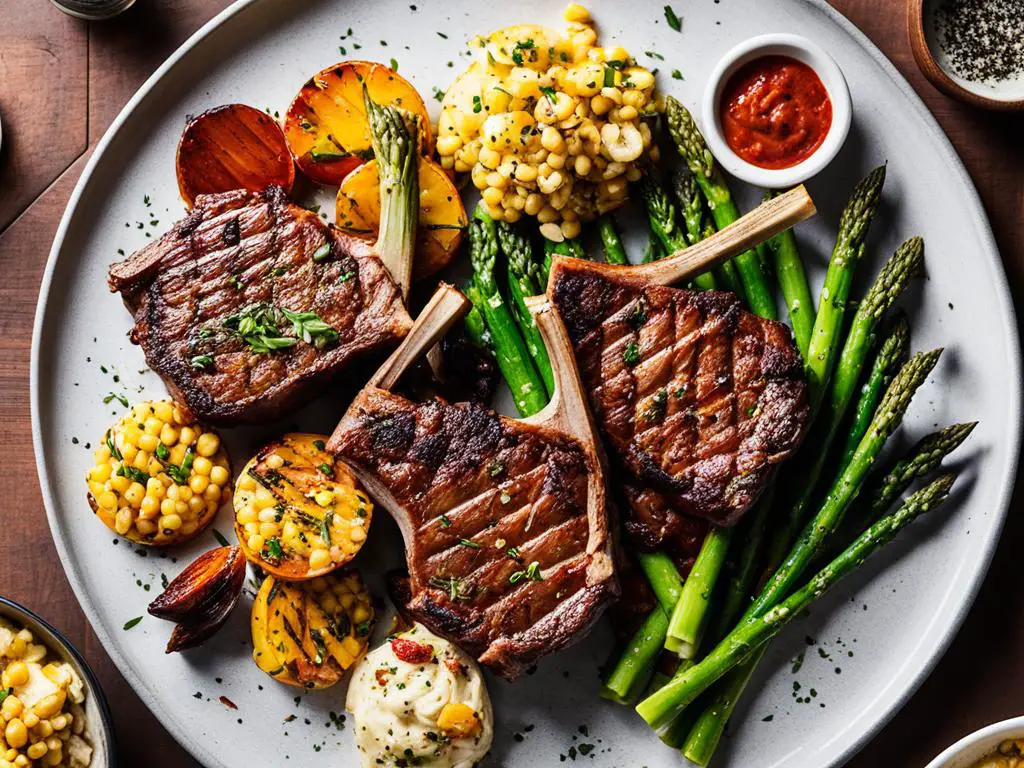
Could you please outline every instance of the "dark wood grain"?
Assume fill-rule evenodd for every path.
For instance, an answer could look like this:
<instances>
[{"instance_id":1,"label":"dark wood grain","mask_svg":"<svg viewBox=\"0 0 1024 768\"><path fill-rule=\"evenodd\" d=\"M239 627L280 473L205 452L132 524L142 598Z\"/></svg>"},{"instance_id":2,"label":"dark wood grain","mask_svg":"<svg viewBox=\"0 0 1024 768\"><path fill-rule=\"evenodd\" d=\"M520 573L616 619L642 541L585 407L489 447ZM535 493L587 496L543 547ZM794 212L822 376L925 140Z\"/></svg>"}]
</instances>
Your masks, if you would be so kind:
<instances>
[{"instance_id":1,"label":"dark wood grain","mask_svg":"<svg viewBox=\"0 0 1024 768\"><path fill-rule=\"evenodd\" d=\"M175 3L141 2L116 21L89 25L66 18L44 1L0 0L0 110L5 125L0 165L0 360L0 434L3 440L5 471L0 474L3 532L0 536L0 593L29 604L71 635L99 674L114 711L123 766L185 768L196 764L172 740L124 682L89 628L59 567L39 495L29 427L28 374L31 327L41 274L57 223L86 158L81 154L97 140L132 93L179 43L227 4L227 0L181 0ZM1024 499L1018 492L997 556L976 603L953 647L911 702L850 765L856 768L923 765L944 746L985 723L1022 713L1019 692L1024 689L1024 615L1016 603L1024 588L1024 569L1020 565L1020 543L1024 538L1024 515L1014 513ZM943 126L973 176L989 214L1015 296L1024 292L1024 130L1024 116L984 112L948 99L927 82L913 63L900 6L895 0L836 0L835 5L857 23L905 74Z\"/></svg>"}]
</instances>

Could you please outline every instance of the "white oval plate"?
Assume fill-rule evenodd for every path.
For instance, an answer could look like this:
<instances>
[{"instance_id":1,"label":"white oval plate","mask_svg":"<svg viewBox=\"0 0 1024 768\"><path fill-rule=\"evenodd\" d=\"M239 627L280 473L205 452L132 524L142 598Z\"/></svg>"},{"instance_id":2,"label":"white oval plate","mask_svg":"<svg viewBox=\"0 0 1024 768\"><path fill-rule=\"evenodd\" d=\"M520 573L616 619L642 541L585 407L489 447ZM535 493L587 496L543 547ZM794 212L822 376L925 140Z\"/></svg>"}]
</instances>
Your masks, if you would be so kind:
<instances>
[{"instance_id":1,"label":"white oval plate","mask_svg":"<svg viewBox=\"0 0 1024 768\"><path fill-rule=\"evenodd\" d=\"M840 764L879 729L920 683L951 640L973 599L996 543L1015 472L1019 434L1020 356L1006 280L981 205L963 168L932 118L891 65L856 29L819 0L676 4L683 17L682 34L665 24L661 2L631 4L599 0L592 7L605 41L616 38L648 65L660 67L660 87L695 107L710 68L726 49L757 33L790 31L811 37L831 53L847 75L855 108L853 130L837 161L809 185L821 215L799 229L805 259L819 282L842 205L853 183L874 165L889 161L885 200L869 239L870 274L902 239L918 232L926 237L929 276L906 296L917 350L942 345L948 349L934 376L913 406L900 440L906 442L949 422L976 419L982 423L956 461L969 459L949 509L916 525L776 641L738 712L718 764L818 768ZM172 578L195 554L215 544L211 533L170 558L136 552L95 521L85 501L83 476L92 455L83 444L97 440L121 407L101 400L113 390L134 399L165 394L159 379L144 370L143 356L125 339L130 317L104 284L108 263L144 244L182 214L174 173L175 146L186 116L225 102L239 101L281 112L308 76L346 56L397 62L436 110L431 88L447 86L466 61L465 42L472 34L523 21L559 26L562 4L532 0L504 5L465 0L440 3L410 0L311 0L299 3L254 0L233 5L195 35L137 93L104 137L73 195L57 235L43 281L33 343L31 394L35 448L47 511L62 562L85 612L121 671L165 726L207 767L295 766L326 758L339 765L354 754L349 734L329 726L328 712L343 710L340 689L303 696L265 677L248 658L247 604L236 610L226 628L202 650L166 657L161 650L171 627L150 617L125 631L160 589L161 574ZM661 745L632 712L598 699L598 668L610 649L605 626L582 644L543 663L536 674L514 685L492 680L498 734L490 764L504 766L557 765L561 754L600 767L677 766L680 756ZM233 432L228 439L237 467L260 441L288 425L329 432L344 403L328 398L282 425ZM382 514L360 564L375 577L401 557L396 527ZM223 512L215 527L230 537L230 518ZM750 207L758 193L745 188L741 202ZM685 79L668 76L677 67Z\"/></svg>"}]
</instances>

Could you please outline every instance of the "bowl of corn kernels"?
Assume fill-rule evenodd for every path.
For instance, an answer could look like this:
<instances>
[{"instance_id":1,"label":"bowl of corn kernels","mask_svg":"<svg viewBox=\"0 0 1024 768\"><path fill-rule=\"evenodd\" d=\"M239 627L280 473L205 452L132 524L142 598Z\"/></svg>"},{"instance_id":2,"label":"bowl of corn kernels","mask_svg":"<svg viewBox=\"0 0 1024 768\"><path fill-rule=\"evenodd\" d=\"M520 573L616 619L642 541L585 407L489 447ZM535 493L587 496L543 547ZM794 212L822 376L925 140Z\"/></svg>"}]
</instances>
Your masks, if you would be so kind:
<instances>
[{"instance_id":1,"label":"bowl of corn kernels","mask_svg":"<svg viewBox=\"0 0 1024 768\"><path fill-rule=\"evenodd\" d=\"M926 768L1024 768L1024 715L990 725L966 736L938 755Z\"/></svg>"},{"instance_id":2,"label":"bowl of corn kernels","mask_svg":"<svg viewBox=\"0 0 1024 768\"><path fill-rule=\"evenodd\" d=\"M0 768L33 768L47 766L62 768L110 768L115 765L114 738L109 710L97 680L77 650L54 628L34 613L12 601L0 596Z\"/></svg>"}]
</instances>

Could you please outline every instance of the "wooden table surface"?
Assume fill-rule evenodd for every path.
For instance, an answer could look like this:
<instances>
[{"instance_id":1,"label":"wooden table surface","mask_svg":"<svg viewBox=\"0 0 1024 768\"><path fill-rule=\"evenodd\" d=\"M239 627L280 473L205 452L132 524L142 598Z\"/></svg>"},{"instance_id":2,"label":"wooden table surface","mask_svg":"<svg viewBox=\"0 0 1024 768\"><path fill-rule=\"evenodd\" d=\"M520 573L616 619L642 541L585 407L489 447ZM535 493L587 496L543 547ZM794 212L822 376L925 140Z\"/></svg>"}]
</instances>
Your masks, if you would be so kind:
<instances>
[{"instance_id":1,"label":"wooden table surface","mask_svg":"<svg viewBox=\"0 0 1024 768\"><path fill-rule=\"evenodd\" d=\"M141 2L115 21L89 24L66 17L44 0L0 0L0 115L4 124L0 162L0 409L0 431L7 469L0 476L3 528L0 538L0 593L35 608L77 642L101 678L113 710L124 767L178 768L195 764L143 706L103 651L82 613L59 566L40 497L30 433L28 378L31 327L43 268L61 214L92 147L136 88L193 31L228 4L228 0L178 0L174 3ZM943 747L979 726L1024 712L1024 654L1024 615L1018 599L1024 590L1020 543L1024 538L1024 516L1014 513L1021 501L1019 484L1005 532L980 596L953 646L915 697L850 765L860 768L879 766L922 766ZM982 112L947 99L923 79L911 59L900 1L894 0L834 0L837 5L892 59L932 110L968 167L989 214L1015 296L1024 291L1024 116Z\"/></svg>"}]
</instances>

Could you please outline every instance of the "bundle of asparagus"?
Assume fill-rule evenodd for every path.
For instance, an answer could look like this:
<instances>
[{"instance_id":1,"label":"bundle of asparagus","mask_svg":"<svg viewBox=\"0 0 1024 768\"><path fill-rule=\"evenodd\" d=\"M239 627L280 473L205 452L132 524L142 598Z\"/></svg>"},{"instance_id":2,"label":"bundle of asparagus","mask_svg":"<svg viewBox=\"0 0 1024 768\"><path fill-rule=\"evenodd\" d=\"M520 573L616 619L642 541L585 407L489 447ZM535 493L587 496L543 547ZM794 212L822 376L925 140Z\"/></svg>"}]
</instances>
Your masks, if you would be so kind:
<instances>
[{"instance_id":1,"label":"bundle of asparagus","mask_svg":"<svg viewBox=\"0 0 1024 768\"><path fill-rule=\"evenodd\" d=\"M941 349L909 356L909 323L904 315L892 312L895 301L923 267L923 241L915 237L904 242L882 268L850 319L846 318L855 274L863 259L869 227L878 209L886 172L882 165L857 184L844 211L816 311L794 233L788 230L691 281L696 290L731 290L758 316L776 319L776 282L804 363L815 420L801 450L737 528L712 528L685 580L665 552L635 553L658 603L604 674L603 697L635 707L662 739L702 766L711 759L725 726L769 641L807 606L919 515L940 505L948 495L954 476L943 475L896 504L913 483L930 475L969 435L975 424L957 424L930 434L901 458L880 470L877 465L890 436L898 429L914 395L938 361ZM465 321L469 337L492 350L523 417L543 408L552 390L552 365L523 299L544 290L553 254L586 257L580 241L545 242L542 255L512 224L496 224L478 210L468 232L474 276L466 291L475 307ZM732 195L693 118L683 105L669 96L665 105L669 132L684 164L672 174L668 190L649 173L638 185L649 225L648 261L694 244L740 217ZM613 217L608 213L595 222L608 263L629 263ZM677 662L672 677L655 672L667 655Z\"/></svg>"}]
</instances>

